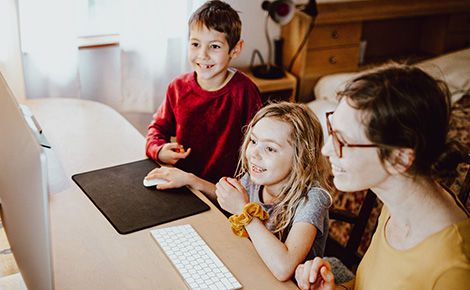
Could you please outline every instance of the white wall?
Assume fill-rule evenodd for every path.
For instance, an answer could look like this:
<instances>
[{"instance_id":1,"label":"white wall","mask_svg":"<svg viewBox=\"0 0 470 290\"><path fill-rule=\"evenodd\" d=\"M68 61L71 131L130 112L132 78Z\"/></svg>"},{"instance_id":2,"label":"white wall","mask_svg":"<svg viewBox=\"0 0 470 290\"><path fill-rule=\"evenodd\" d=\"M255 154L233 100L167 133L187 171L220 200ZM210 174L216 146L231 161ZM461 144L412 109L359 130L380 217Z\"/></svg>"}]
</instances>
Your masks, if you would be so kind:
<instances>
[{"instance_id":1,"label":"white wall","mask_svg":"<svg viewBox=\"0 0 470 290\"><path fill-rule=\"evenodd\" d=\"M231 65L236 67L249 65L253 51L257 48L261 53L266 62L267 61L268 55L268 46L264 31L265 16L265 12L261 7L263 0L224 0L228 3L236 10L238 11L242 22L242 39L246 42L240 57L232 62ZM273 39L280 37L280 26L270 19L268 23L270 38ZM255 59L258 63L258 58Z\"/></svg>"},{"instance_id":2,"label":"white wall","mask_svg":"<svg viewBox=\"0 0 470 290\"><path fill-rule=\"evenodd\" d=\"M242 53L239 58L232 62L232 66L249 66L253 51L257 49L260 51L265 61L267 61L268 55L268 46L264 30L265 16L265 12L261 7L264 0L223 0L226 2L239 12L242 23L242 39L244 39L245 43ZM270 19L268 22L268 28L271 39L275 39L280 38L280 26ZM293 0L294 4L299 5L308 3L308 0ZM258 57L255 62L259 62ZM274 51L272 56L274 59Z\"/></svg>"}]
</instances>

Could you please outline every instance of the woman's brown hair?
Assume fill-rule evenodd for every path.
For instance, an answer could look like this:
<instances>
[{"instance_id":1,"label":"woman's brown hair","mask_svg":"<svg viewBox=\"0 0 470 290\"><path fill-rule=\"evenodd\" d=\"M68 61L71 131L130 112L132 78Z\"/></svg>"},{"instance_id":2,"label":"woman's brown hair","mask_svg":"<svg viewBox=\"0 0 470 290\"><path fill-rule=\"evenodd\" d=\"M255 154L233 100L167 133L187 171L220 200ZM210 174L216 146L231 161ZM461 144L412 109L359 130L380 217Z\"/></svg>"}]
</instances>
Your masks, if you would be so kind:
<instances>
[{"instance_id":1,"label":"woman's brown hair","mask_svg":"<svg viewBox=\"0 0 470 290\"><path fill-rule=\"evenodd\" d=\"M372 143L382 145L378 153L383 163L386 159L393 164L392 155L393 148L411 148L414 153L414 160L406 173L412 176L428 176L436 178L455 175L455 169L460 159L461 154L459 144L452 142L447 142L451 109L451 100L448 86L442 81L436 80L417 67L394 63L390 63L383 66L367 72L352 80L343 91L338 94L340 98L346 98L349 105L363 112L363 123L366 128L366 136Z\"/></svg>"}]
</instances>

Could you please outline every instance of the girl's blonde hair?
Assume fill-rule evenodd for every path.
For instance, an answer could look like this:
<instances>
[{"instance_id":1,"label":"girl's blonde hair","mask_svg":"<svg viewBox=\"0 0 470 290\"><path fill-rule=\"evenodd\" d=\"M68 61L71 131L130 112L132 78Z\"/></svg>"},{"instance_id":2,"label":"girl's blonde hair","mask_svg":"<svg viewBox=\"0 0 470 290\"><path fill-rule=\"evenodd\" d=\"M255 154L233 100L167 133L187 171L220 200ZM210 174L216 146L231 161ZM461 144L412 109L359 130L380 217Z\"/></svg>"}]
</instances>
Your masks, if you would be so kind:
<instances>
[{"instance_id":1,"label":"girl's blonde hair","mask_svg":"<svg viewBox=\"0 0 470 290\"><path fill-rule=\"evenodd\" d=\"M321 150L324 140L322 127L317 117L305 104L284 102L272 103L259 110L246 128L244 140L240 152L240 157L237 172L237 177L240 178L245 174L250 172L247 158L245 153L250 141L253 128L261 119L266 117L275 118L290 125L292 129L290 139L292 145L294 159L292 165L292 170L285 185L277 195L280 201L273 210L273 218L271 219L274 227L273 233L281 240L285 239L286 230L290 227L294 217L295 211L303 197L308 198L307 194L312 187L316 186L320 186L328 191L330 190L328 179L331 170L328 160L321 154Z\"/></svg>"}]
</instances>

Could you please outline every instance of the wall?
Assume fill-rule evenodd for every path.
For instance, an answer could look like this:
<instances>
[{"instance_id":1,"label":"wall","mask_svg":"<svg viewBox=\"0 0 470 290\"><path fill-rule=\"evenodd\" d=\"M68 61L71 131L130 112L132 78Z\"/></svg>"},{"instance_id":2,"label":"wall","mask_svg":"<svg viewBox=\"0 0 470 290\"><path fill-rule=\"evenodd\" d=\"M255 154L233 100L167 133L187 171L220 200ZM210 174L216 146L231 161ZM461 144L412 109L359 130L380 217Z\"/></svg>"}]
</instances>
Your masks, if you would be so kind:
<instances>
[{"instance_id":1,"label":"wall","mask_svg":"<svg viewBox=\"0 0 470 290\"><path fill-rule=\"evenodd\" d=\"M240 12L240 16L242 23L242 39L246 42L240 57L232 62L232 66L249 66L253 51L258 48L266 62L268 57L268 46L264 31L265 16L265 12L261 7L263 0L226 0L233 8ZM268 22L268 28L271 40L280 37L280 26L270 19ZM259 62L259 58L255 59Z\"/></svg>"},{"instance_id":2,"label":"wall","mask_svg":"<svg viewBox=\"0 0 470 290\"><path fill-rule=\"evenodd\" d=\"M261 7L264 0L224 0L228 3L235 9L240 12L240 16L242 23L242 38L245 42L245 46L239 58L233 62L233 66L249 66L253 50L258 49L261 53L266 62L268 57L268 46L264 31L265 16L265 12ZM280 38L280 26L270 19L268 22L268 28L271 39L275 39ZM299 5L308 3L308 0L293 0L294 4Z\"/></svg>"}]
</instances>

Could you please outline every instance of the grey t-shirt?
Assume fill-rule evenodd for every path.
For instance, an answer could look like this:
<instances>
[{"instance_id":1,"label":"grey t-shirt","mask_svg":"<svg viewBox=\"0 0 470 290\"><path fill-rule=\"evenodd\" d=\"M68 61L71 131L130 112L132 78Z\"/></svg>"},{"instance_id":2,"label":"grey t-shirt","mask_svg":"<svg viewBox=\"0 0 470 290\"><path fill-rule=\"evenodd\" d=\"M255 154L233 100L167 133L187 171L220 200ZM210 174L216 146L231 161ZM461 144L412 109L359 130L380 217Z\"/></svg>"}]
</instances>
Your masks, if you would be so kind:
<instances>
[{"instance_id":1,"label":"grey t-shirt","mask_svg":"<svg viewBox=\"0 0 470 290\"><path fill-rule=\"evenodd\" d=\"M317 233L313 244L310 251L305 260L310 260L317 256L323 256L329 229L329 208L331 201L328 192L319 186L315 186L309 190L307 197L307 201L304 205L305 198L302 199L295 212L293 223L300 222L306 222L314 225L317 229ZM261 190L261 186L255 184L250 181L250 176L246 173L240 181L247 191L251 202L257 202L269 213L270 219L267 224L268 229L272 232L274 228L270 224L271 218L275 204L266 204L262 202L260 198ZM289 231L290 227L286 230Z\"/></svg>"}]
</instances>

